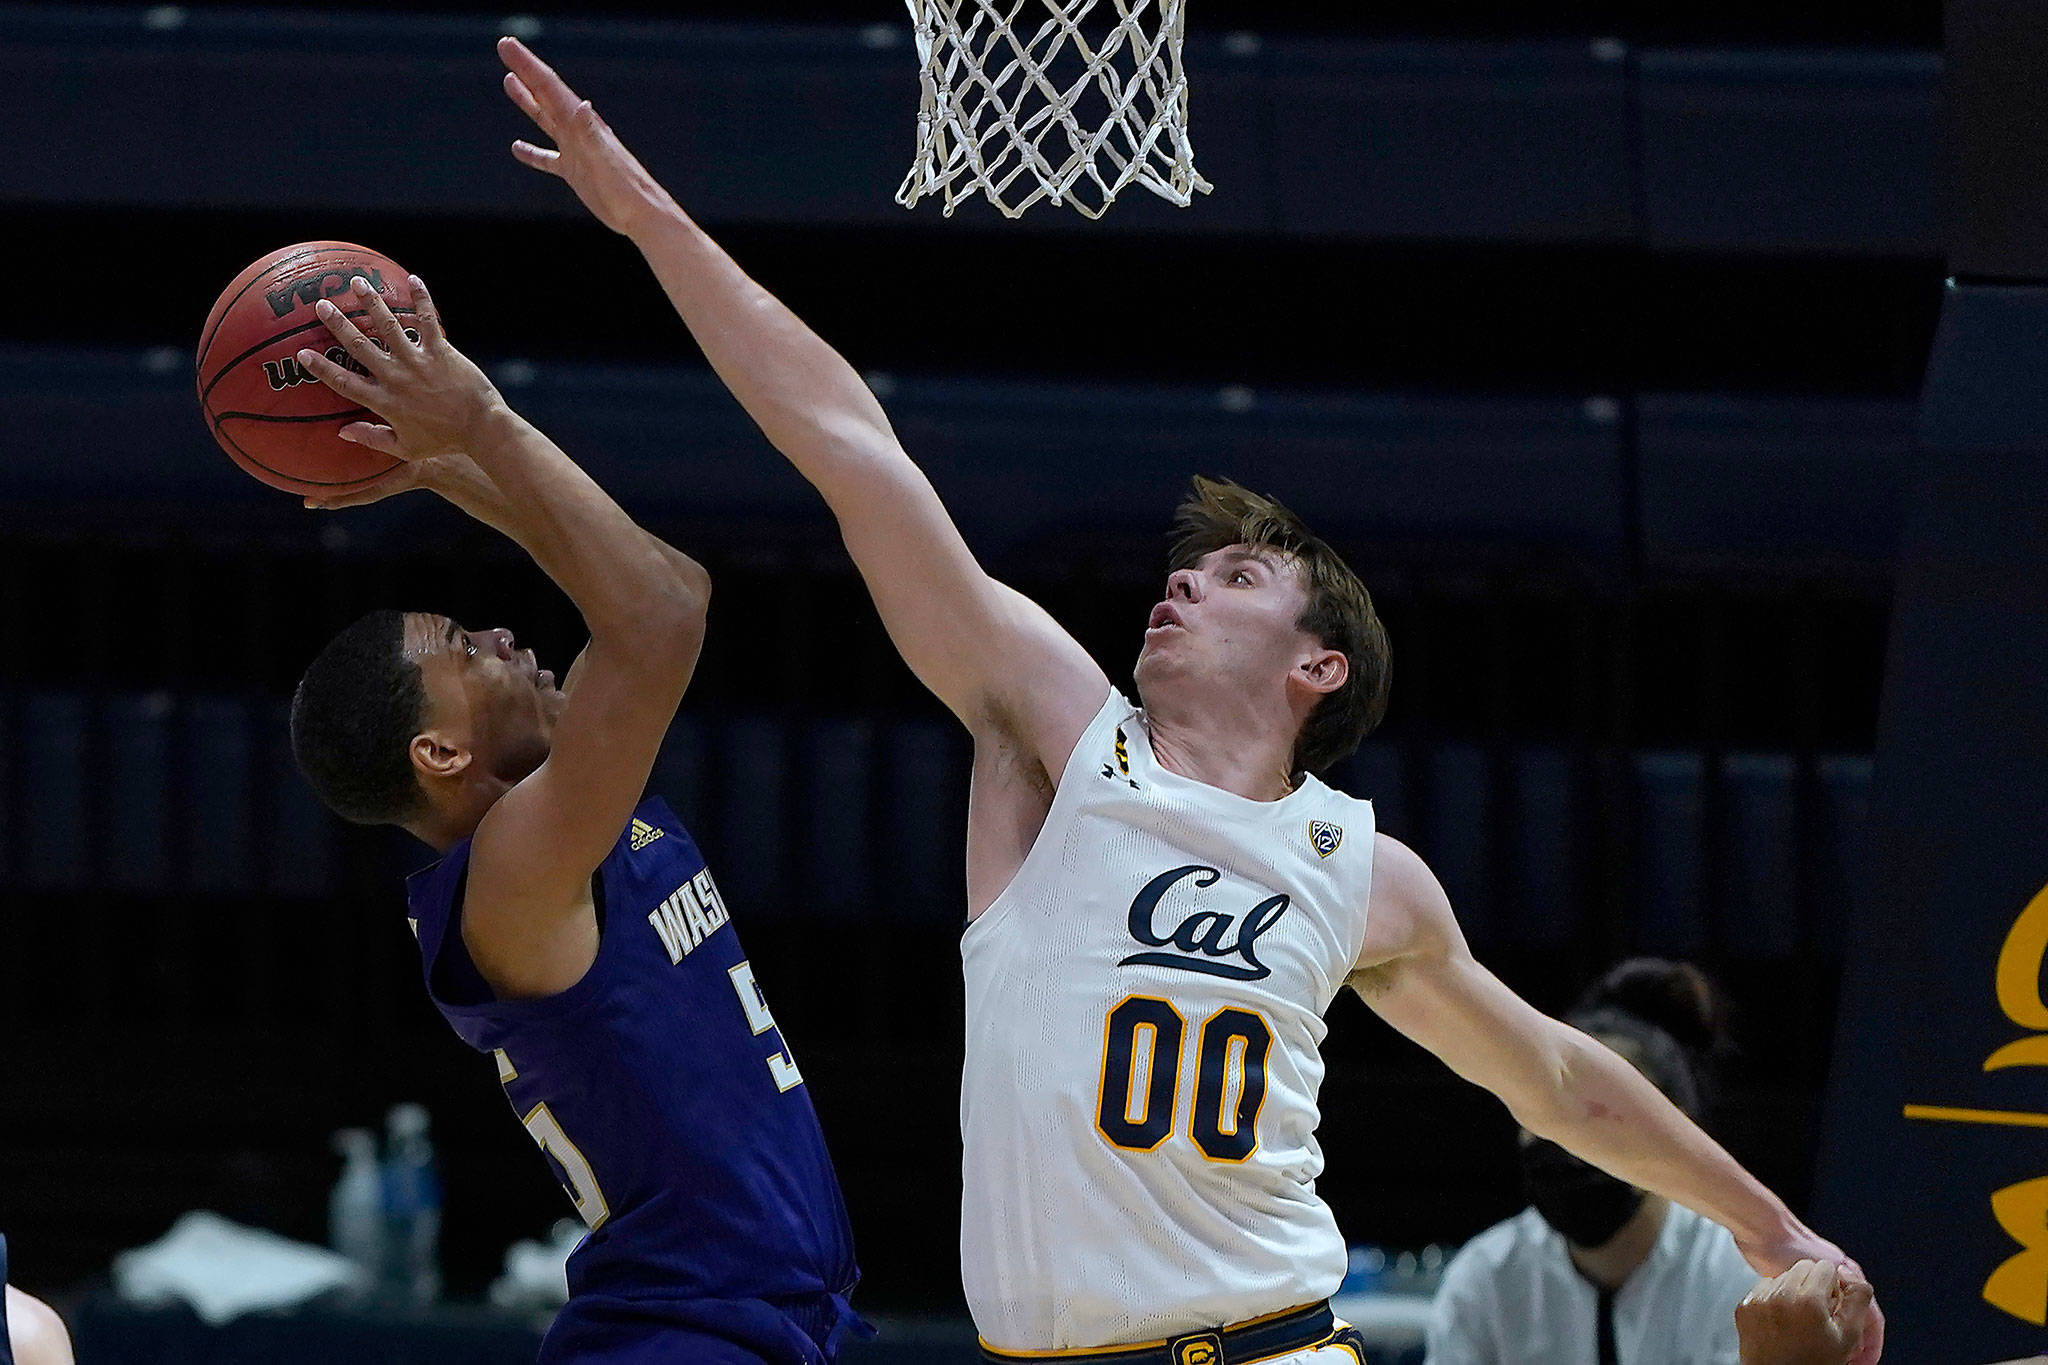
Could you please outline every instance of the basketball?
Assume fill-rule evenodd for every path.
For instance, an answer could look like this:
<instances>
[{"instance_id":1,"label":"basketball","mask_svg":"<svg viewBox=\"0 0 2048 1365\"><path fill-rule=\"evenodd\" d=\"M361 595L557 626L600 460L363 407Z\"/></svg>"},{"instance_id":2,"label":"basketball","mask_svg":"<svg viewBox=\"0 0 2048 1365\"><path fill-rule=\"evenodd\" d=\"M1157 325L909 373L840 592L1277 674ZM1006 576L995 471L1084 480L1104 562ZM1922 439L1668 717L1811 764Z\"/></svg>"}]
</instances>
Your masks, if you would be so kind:
<instances>
[{"instance_id":1,"label":"basketball","mask_svg":"<svg viewBox=\"0 0 2048 1365\"><path fill-rule=\"evenodd\" d=\"M361 486L396 466L393 458L341 439L338 432L352 421L376 420L375 415L338 397L294 359L299 350L312 347L340 364L358 368L314 313L317 300L347 295L353 278L367 279L404 325L413 315L413 298L405 270L382 254L351 243L316 241L285 247L252 263L228 285L208 314L196 355L196 385L208 428L224 451L252 476L273 487L300 494L334 493ZM360 320L365 310L349 307L345 315Z\"/></svg>"}]
</instances>

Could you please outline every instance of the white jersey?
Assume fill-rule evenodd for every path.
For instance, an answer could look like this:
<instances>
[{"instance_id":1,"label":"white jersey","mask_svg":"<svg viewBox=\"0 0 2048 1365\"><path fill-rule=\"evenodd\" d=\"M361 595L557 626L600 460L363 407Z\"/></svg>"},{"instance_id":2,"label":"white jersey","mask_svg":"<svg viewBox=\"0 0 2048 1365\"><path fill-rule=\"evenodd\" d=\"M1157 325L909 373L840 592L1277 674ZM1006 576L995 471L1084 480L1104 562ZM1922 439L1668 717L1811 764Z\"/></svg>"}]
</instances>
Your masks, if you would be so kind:
<instances>
[{"instance_id":1,"label":"white jersey","mask_svg":"<svg viewBox=\"0 0 2048 1365\"><path fill-rule=\"evenodd\" d=\"M962 1096L964 1155L962 1258L965 1293L982 1339L997 1350L1051 1351L1148 1341L1257 1318L1329 1297L1346 1272L1346 1246L1314 1183L1324 1164L1316 1138L1324 1014L1362 951L1374 847L1372 807L1310 778L1280 801L1257 802L1175 774L1155 761L1143 713L1113 690L1068 759L1044 826L1014 880L963 936L967 1034Z\"/></svg>"}]
</instances>

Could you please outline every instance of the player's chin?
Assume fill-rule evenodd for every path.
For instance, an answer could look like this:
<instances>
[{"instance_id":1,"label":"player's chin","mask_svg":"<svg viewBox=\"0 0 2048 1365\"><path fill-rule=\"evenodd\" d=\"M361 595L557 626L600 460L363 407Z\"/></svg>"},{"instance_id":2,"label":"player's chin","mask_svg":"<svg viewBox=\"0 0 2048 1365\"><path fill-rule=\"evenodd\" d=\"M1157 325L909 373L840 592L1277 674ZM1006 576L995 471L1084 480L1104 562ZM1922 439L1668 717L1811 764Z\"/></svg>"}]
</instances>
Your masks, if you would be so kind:
<instances>
[{"instance_id":1,"label":"player's chin","mask_svg":"<svg viewBox=\"0 0 2048 1365\"><path fill-rule=\"evenodd\" d=\"M1184 632L1173 628L1162 628L1146 632L1138 657L1137 668L1155 671L1178 667L1186 661L1188 654Z\"/></svg>"}]
</instances>

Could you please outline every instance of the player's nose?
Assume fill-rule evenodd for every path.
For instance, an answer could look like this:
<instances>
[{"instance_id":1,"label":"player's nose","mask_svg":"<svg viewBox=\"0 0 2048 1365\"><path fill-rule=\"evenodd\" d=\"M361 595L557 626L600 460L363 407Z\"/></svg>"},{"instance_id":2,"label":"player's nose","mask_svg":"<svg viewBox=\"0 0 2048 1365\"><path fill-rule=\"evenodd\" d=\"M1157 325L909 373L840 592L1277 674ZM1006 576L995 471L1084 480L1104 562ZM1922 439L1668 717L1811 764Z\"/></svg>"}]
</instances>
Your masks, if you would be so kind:
<instances>
[{"instance_id":1,"label":"player's nose","mask_svg":"<svg viewBox=\"0 0 2048 1365\"><path fill-rule=\"evenodd\" d=\"M514 657L514 636L508 628L498 627L487 632L492 648L501 659L509 662Z\"/></svg>"},{"instance_id":2,"label":"player's nose","mask_svg":"<svg viewBox=\"0 0 2048 1365\"><path fill-rule=\"evenodd\" d=\"M1187 601L1198 601L1199 577L1192 569L1180 569L1168 575L1167 594L1169 599L1177 597Z\"/></svg>"}]
</instances>

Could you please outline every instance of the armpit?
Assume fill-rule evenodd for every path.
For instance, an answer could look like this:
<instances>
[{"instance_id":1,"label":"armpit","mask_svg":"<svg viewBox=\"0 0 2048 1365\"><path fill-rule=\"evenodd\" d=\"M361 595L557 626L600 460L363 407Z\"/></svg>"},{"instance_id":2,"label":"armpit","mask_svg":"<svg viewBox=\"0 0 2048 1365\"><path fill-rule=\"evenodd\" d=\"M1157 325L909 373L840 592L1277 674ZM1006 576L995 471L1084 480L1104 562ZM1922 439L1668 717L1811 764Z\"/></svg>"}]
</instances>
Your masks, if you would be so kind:
<instances>
[{"instance_id":1,"label":"armpit","mask_svg":"<svg viewBox=\"0 0 2048 1365\"><path fill-rule=\"evenodd\" d=\"M985 773L995 786L1005 787L1015 784L1033 792L1049 807L1056 790L1056 782L1034 754L1016 719L1007 709L992 701L985 708L981 725L974 729L974 763L979 773Z\"/></svg>"},{"instance_id":2,"label":"armpit","mask_svg":"<svg viewBox=\"0 0 2048 1365\"><path fill-rule=\"evenodd\" d=\"M1380 963L1372 966L1357 968L1347 978L1346 984L1369 1004L1392 990L1394 963Z\"/></svg>"}]
</instances>

